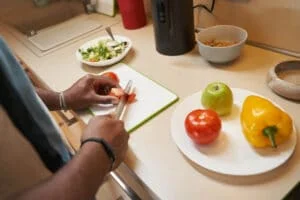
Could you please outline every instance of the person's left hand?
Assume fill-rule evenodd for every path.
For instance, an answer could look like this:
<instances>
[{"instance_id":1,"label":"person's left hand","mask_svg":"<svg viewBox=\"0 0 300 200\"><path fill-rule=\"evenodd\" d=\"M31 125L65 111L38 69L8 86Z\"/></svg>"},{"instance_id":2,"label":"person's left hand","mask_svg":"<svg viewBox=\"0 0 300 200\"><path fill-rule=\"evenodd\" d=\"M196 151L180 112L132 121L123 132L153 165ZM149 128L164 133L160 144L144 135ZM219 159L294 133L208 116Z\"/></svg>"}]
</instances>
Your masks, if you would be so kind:
<instances>
[{"instance_id":1,"label":"person's left hand","mask_svg":"<svg viewBox=\"0 0 300 200\"><path fill-rule=\"evenodd\" d=\"M82 109L87 107L93 104L117 104L119 101L118 97L110 96L108 94L111 88L120 87L117 82L107 77L102 76L98 76L89 74L81 78L68 89L64 93L65 101L68 108L75 109Z\"/></svg>"}]
</instances>

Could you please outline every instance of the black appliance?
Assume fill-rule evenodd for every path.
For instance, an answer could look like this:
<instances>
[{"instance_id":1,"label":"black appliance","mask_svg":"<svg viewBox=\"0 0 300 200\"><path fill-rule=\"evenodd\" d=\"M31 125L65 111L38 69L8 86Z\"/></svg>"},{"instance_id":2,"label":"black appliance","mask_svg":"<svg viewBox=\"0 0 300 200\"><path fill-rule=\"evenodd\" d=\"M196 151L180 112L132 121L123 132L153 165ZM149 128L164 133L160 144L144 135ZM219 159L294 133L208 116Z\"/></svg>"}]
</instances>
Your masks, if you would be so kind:
<instances>
[{"instance_id":1,"label":"black appliance","mask_svg":"<svg viewBox=\"0 0 300 200\"><path fill-rule=\"evenodd\" d=\"M154 27L156 46L157 51L162 54L169 55L178 55L183 54L193 49L195 44L194 24L193 7L193 0L152 0L152 14Z\"/></svg>"}]
</instances>

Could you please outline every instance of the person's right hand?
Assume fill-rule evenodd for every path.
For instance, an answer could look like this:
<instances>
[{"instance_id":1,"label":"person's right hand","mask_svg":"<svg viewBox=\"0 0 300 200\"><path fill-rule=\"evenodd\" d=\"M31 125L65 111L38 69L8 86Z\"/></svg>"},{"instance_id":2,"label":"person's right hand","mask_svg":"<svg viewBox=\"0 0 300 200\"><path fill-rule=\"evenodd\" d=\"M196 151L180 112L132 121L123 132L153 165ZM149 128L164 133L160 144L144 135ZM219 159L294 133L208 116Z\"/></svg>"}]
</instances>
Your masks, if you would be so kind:
<instances>
[{"instance_id":1,"label":"person's right hand","mask_svg":"<svg viewBox=\"0 0 300 200\"><path fill-rule=\"evenodd\" d=\"M114 119L109 116L96 116L90 120L84 132L82 137L82 141L91 137L102 138L111 146L116 158L113 168L114 169L118 167L120 163L124 160L128 146L128 143L129 135L124 128L124 125L123 121L118 120Z\"/></svg>"}]
</instances>

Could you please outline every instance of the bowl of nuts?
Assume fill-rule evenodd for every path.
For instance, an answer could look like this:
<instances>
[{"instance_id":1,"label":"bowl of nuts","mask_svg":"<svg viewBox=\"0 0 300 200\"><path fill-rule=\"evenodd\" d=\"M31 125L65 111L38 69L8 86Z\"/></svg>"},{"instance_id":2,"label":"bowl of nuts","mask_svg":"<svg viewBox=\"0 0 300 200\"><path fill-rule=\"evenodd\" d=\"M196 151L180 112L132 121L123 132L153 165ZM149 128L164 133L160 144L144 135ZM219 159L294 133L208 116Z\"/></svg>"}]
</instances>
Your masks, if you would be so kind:
<instances>
[{"instance_id":1,"label":"bowl of nuts","mask_svg":"<svg viewBox=\"0 0 300 200\"><path fill-rule=\"evenodd\" d=\"M196 38L197 43L199 51L202 57L207 60L214 63L224 63L229 62L239 57L242 49L246 41L248 36L247 31L239 27L231 25L217 25L207 28L201 29L197 27L198 32Z\"/></svg>"}]
</instances>

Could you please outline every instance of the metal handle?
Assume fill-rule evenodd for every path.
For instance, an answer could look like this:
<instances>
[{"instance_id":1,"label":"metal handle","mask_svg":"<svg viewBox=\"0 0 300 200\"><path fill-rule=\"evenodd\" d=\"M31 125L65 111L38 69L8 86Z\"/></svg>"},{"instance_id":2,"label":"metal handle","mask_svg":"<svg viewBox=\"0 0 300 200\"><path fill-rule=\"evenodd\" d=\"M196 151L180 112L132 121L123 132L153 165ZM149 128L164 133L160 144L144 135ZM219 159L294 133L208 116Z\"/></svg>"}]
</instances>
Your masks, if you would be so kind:
<instances>
[{"instance_id":1,"label":"metal handle","mask_svg":"<svg viewBox=\"0 0 300 200\"><path fill-rule=\"evenodd\" d=\"M113 35L110 27L106 27L105 29L106 31L109 35L114 42L115 40L115 39Z\"/></svg>"},{"instance_id":2,"label":"metal handle","mask_svg":"<svg viewBox=\"0 0 300 200\"><path fill-rule=\"evenodd\" d=\"M110 174L113 179L121 188L128 196L130 199L135 200L141 200L141 199L137 193L127 184L126 183L116 172L110 172Z\"/></svg>"}]
</instances>

